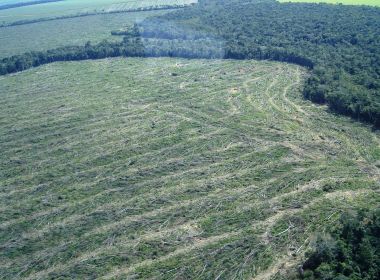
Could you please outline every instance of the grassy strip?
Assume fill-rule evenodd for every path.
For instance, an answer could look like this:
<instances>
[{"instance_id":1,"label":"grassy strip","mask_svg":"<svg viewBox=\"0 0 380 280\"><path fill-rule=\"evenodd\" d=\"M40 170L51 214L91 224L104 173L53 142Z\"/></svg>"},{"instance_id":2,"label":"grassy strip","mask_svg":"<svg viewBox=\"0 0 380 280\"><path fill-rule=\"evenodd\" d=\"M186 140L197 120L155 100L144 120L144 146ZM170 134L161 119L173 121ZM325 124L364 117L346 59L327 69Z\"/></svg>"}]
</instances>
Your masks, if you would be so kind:
<instances>
[{"instance_id":1,"label":"grassy strip","mask_svg":"<svg viewBox=\"0 0 380 280\"><path fill-rule=\"evenodd\" d=\"M83 17L101 15L108 14L129 13L149 11L168 10L175 9L179 9L188 7L190 5L163 5L161 6L156 6L142 7L131 9L126 9L104 12L106 11L98 12L90 12L80 13L72 15L67 15L52 17L48 17L40 18L29 20L22 20L6 23L0 24L0 28L30 24L42 22L69 19ZM59 0L57 1L63 1Z\"/></svg>"}]
</instances>

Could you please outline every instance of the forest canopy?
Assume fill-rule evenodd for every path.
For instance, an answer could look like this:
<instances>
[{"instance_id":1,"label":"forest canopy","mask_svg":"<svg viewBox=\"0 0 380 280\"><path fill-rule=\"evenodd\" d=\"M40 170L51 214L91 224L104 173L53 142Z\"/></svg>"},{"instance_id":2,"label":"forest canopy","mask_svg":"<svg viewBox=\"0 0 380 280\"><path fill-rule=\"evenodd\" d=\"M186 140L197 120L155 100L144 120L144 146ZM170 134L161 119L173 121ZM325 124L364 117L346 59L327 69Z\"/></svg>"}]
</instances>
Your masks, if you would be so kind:
<instances>
[{"instance_id":1,"label":"forest canopy","mask_svg":"<svg viewBox=\"0 0 380 280\"><path fill-rule=\"evenodd\" d=\"M348 212L343 214L339 223L339 227L329 234L319 234L316 239L313 249L308 253L307 259L302 266L302 275L304 279L358 279L367 280L376 279L380 279L380 245L379 241L380 225L380 209L375 209L371 211L359 211L359 213L352 213Z\"/></svg>"}]
</instances>

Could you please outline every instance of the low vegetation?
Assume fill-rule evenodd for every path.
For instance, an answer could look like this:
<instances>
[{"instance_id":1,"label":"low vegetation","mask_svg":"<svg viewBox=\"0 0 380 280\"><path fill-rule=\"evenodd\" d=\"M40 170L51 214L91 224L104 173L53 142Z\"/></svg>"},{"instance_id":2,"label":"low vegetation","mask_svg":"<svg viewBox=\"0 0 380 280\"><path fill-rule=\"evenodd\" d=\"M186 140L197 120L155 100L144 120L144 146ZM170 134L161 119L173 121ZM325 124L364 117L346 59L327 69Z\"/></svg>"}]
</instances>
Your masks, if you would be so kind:
<instances>
[{"instance_id":1,"label":"low vegetation","mask_svg":"<svg viewBox=\"0 0 380 280\"><path fill-rule=\"evenodd\" d=\"M5 4L0 5L0 10L3 10L15 8L26 6L28 6L42 4L54 2L64 1L62 0L33 0L35 1L17 2L13 3Z\"/></svg>"},{"instance_id":2,"label":"low vegetation","mask_svg":"<svg viewBox=\"0 0 380 280\"><path fill-rule=\"evenodd\" d=\"M0 25L3 26L25 24L47 20L51 20L55 18L70 18L74 16L82 16L88 14L94 14L124 11L130 11L145 10L153 7L174 6L181 6L196 3L197 0L115 0L66 0L64 1L46 3L42 5L37 5L22 7L15 9L0 11Z\"/></svg>"},{"instance_id":3,"label":"low vegetation","mask_svg":"<svg viewBox=\"0 0 380 280\"><path fill-rule=\"evenodd\" d=\"M253 278L262 279L273 274L274 268L298 264L311 244L310 237L315 232L330 230L343 213L352 210L372 208L380 203L379 182L380 139L378 133L347 118L328 114L325 109L302 99L301 89L308 74L305 69L296 65L266 61L198 60L159 58L118 58L92 61L54 63L0 78L0 149L2 153L0 161L0 278L51 279L117 278L162 279L185 278L212 279Z\"/></svg>"},{"instance_id":4,"label":"low vegetation","mask_svg":"<svg viewBox=\"0 0 380 280\"><path fill-rule=\"evenodd\" d=\"M161 15L171 10L157 10L151 11L124 13L103 14L88 16L62 19L8 27L0 29L0 59L33 51L45 51L59 47L72 46L84 46L88 40L93 44L97 44L104 40L113 41L121 41L122 39L111 35L111 31L138 23L148 17Z\"/></svg>"},{"instance_id":5,"label":"low vegetation","mask_svg":"<svg viewBox=\"0 0 380 280\"><path fill-rule=\"evenodd\" d=\"M16 21L9 23L0 24L0 28L8 27L12 26L27 25L36 23L54 21L67 19L80 18L91 16L102 15L112 14L127 13L131 13L147 11L171 10L183 8L187 7L187 5L176 5L164 5L146 6L135 8L129 8L121 9L106 11L99 11L79 13L71 15L67 15L52 17L46 17L33 19L29 19Z\"/></svg>"}]
</instances>

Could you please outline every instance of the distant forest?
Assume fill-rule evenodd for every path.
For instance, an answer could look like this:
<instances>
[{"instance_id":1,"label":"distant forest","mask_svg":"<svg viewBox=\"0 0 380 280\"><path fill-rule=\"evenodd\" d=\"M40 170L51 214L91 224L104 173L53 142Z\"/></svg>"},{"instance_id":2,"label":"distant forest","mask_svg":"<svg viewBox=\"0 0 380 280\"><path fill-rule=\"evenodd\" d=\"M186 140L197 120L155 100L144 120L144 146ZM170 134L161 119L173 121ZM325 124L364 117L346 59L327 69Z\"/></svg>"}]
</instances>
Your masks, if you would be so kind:
<instances>
[{"instance_id":1,"label":"distant forest","mask_svg":"<svg viewBox=\"0 0 380 280\"><path fill-rule=\"evenodd\" d=\"M118 43L103 42L97 45L87 44L81 47L67 47L45 52L33 52L4 59L0 63L0 74L12 73L53 61L91 59L118 56L175 56L193 58L267 59L293 63L308 67L312 72L306 83L303 94L307 98L318 103L326 103L334 111L380 127L380 8L365 6L351 6L320 4L280 3L270 0L200 0L197 5L158 17L148 19L125 32L123 41Z\"/></svg>"}]
</instances>

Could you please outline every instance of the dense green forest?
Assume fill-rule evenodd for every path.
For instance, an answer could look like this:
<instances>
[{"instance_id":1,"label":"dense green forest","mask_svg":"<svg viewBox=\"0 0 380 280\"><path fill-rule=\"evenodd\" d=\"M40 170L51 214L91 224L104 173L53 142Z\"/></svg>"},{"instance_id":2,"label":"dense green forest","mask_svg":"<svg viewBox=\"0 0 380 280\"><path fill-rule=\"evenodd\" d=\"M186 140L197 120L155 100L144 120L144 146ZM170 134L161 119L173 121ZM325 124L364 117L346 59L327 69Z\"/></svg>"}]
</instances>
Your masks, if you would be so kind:
<instances>
[{"instance_id":1,"label":"dense green forest","mask_svg":"<svg viewBox=\"0 0 380 280\"><path fill-rule=\"evenodd\" d=\"M307 255L309 255L301 270L304 279L337 279L341 280L348 279L359 279L363 280L380 279L380 244L379 240L380 232L380 208L369 212L349 213L344 214L341 219L340 226L330 235L319 235L316 240L313 250Z\"/></svg>"},{"instance_id":2,"label":"dense green forest","mask_svg":"<svg viewBox=\"0 0 380 280\"><path fill-rule=\"evenodd\" d=\"M30 53L1 60L0 74L11 73L53 61L87 59L120 56L177 56L191 58L267 59L298 64L312 69L304 89L304 96L315 102L328 104L333 111L380 126L380 8L365 6L353 6L318 4L281 3L269 0L207 0L203 0L194 6L144 21L130 31L119 35L125 35L123 42L117 43L104 42L94 46L90 44L80 47L68 47L46 52Z\"/></svg>"}]
</instances>

